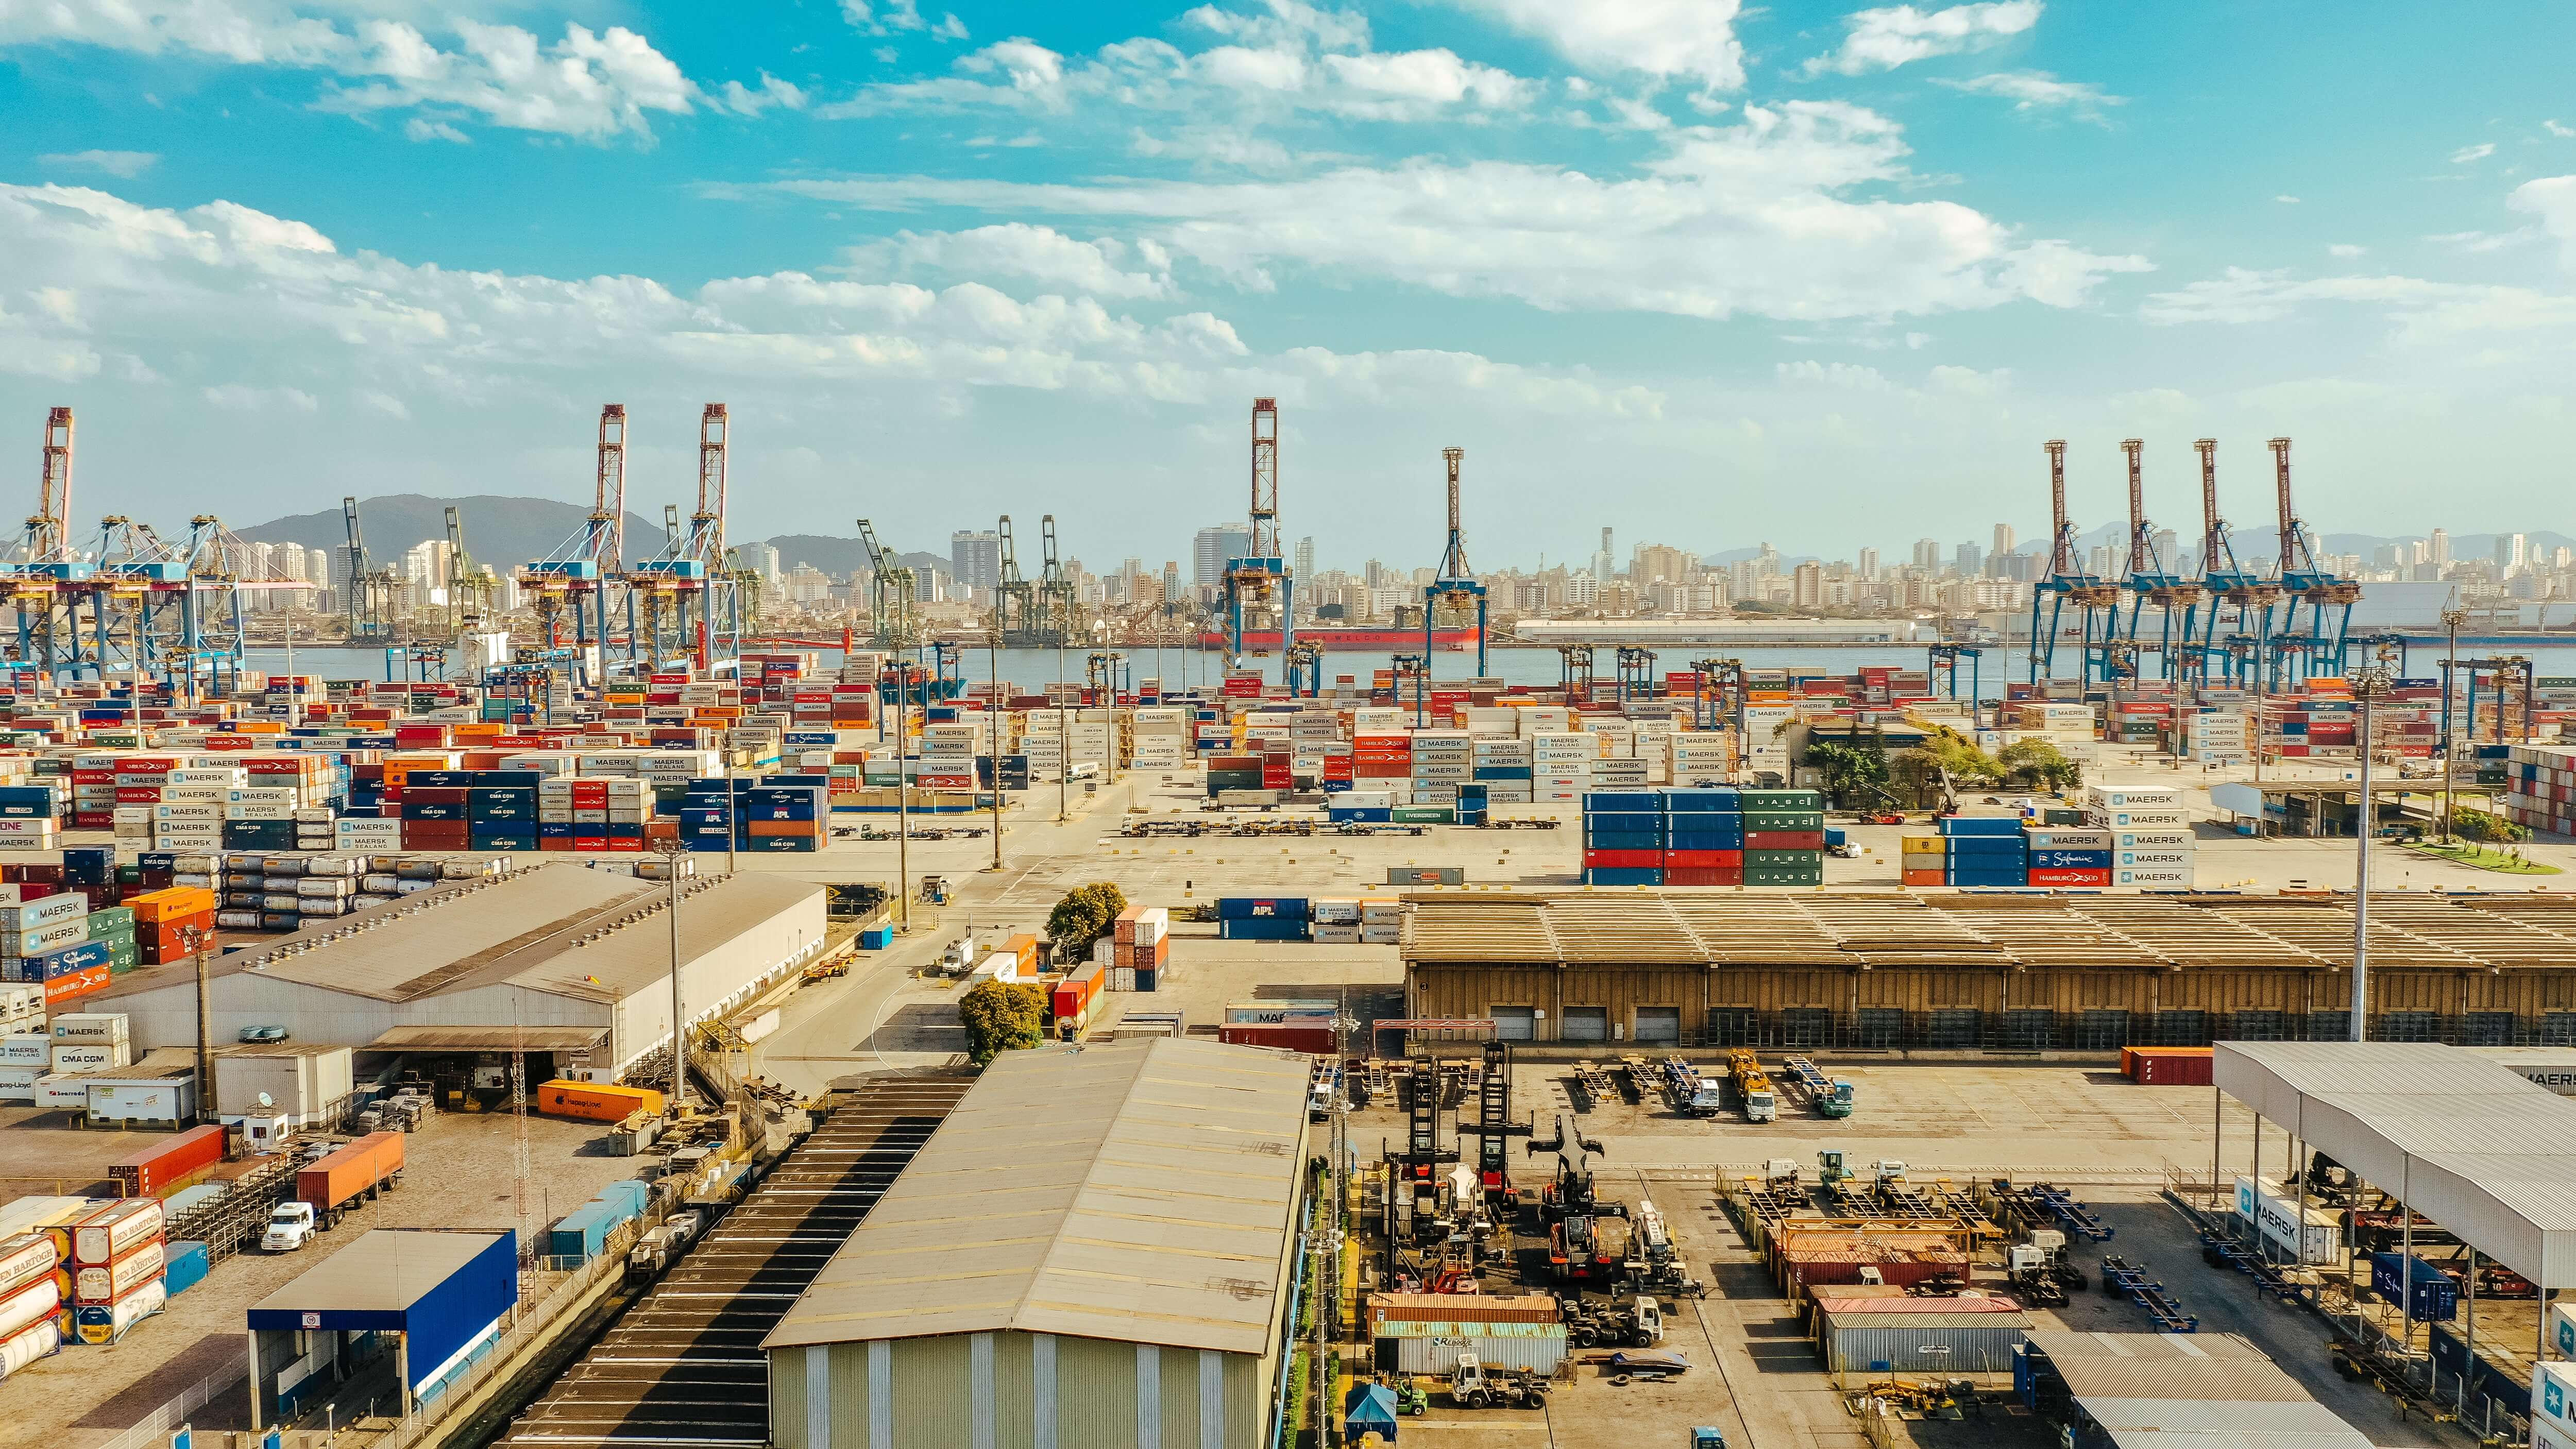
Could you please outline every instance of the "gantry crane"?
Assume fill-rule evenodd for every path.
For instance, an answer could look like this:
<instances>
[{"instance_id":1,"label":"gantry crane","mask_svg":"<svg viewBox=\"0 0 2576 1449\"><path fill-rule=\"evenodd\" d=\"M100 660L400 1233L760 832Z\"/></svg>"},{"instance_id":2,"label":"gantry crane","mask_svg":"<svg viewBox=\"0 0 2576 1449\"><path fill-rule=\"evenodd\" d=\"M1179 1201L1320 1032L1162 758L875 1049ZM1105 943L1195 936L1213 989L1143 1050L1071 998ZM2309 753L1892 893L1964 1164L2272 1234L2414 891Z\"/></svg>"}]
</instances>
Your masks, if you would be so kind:
<instances>
[{"instance_id":1,"label":"gantry crane","mask_svg":"<svg viewBox=\"0 0 2576 1449\"><path fill-rule=\"evenodd\" d=\"M1266 397L1253 400L1251 419L1250 538L1245 555L1227 559L1224 575L1228 655L1238 659L1245 654L1246 615L1276 615L1279 646L1283 651L1294 644L1294 582L1280 549L1278 520L1279 450L1278 412L1275 399Z\"/></svg>"},{"instance_id":2,"label":"gantry crane","mask_svg":"<svg viewBox=\"0 0 2576 1449\"><path fill-rule=\"evenodd\" d=\"M520 582L532 599L541 625L543 647L550 652L564 647L561 622L568 613L572 620L576 678L587 672L592 683L605 677L610 614L607 588L622 574L627 415L623 404L605 404L598 423L594 507L575 534L546 557L526 564ZM630 632L630 655L636 645Z\"/></svg>"},{"instance_id":3,"label":"gantry crane","mask_svg":"<svg viewBox=\"0 0 2576 1449\"><path fill-rule=\"evenodd\" d=\"M2327 570L2317 558L2312 534L2296 514L2292 503L2289 437L2275 437L2266 444L2274 454L2279 531L2279 557L2275 575L2282 611L2280 624L2269 631L2266 662L2270 687L2281 687L2296 678L2344 675L2351 611L2361 596L2360 586ZM2307 608L2303 623L2300 606Z\"/></svg>"},{"instance_id":4,"label":"gantry crane","mask_svg":"<svg viewBox=\"0 0 2576 1449\"><path fill-rule=\"evenodd\" d=\"M16 619L17 657L21 665L40 668L48 678L72 672L79 649L77 586L90 577L90 565L70 548L67 528L72 490L75 429L73 410L65 405L50 408L44 431L37 508L25 521L25 532L0 573L7 583Z\"/></svg>"},{"instance_id":5,"label":"gantry crane","mask_svg":"<svg viewBox=\"0 0 2576 1449\"><path fill-rule=\"evenodd\" d=\"M2186 612L2184 633L2194 661L2192 673L2203 688L2215 673L2229 688L2249 684L2265 653L2270 609L2278 588L2242 564L2236 556L2230 528L2219 509L2215 473L2216 439L2202 438L2194 442L2200 461L2204 527L2200 548L2200 596Z\"/></svg>"},{"instance_id":6,"label":"gantry crane","mask_svg":"<svg viewBox=\"0 0 2576 1449\"><path fill-rule=\"evenodd\" d=\"M683 531L675 505L665 505L665 544L659 556L638 562L625 576L630 645L640 637L655 664L687 654L701 668L737 656L748 626L746 598L756 598L756 587L734 561L726 537L729 484L729 406L722 402L702 406L696 503Z\"/></svg>"},{"instance_id":7,"label":"gantry crane","mask_svg":"<svg viewBox=\"0 0 2576 1449\"><path fill-rule=\"evenodd\" d=\"M2089 687L2098 671L2106 672L2117 667L2113 659L2119 587L2084 569L2077 553L2077 534L2067 515L2064 470L2065 439L2050 439L2044 446L2049 460L2052 514L2051 547L2047 574L2034 587L2029 654L2032 683L2054 678L2054 656L2062 629L2064 608L2071 603L2079 610L2082 652L2082 687Z\"/></svg>"},{"instance_id":8,"label":"gantry crane","mask_svg":"<svg viewBox=\"0 0 2576 1449\"><path fill-rule=\"evenodd\" d=\"M489 571L473 559L467 547L460 509L452 504L444 507L444 523L448 546L447 596L455 633L461 639L463 635L484 631L496 616L495 581Z\"/></svg>"},{"instance_id":9,"label":"gantry crane","mask_svg":"<svg viewBox=\"0 0 2576 1449\"><path fill-rule=\"evenodd\" d=\"M2187 666L2188 647L2187 612L2200 602L2201 585L2172 571L2171 562L2161 559L2143 506L2142 439L2130 438L2120 443L2126 457L2130 537L2123 585L2130 594L2130 607L2123 634L2137 655L2154 649L2162 677L2172 679ZM2151 606L2159 611L2159 637L2151 644L2143 633L2143 614ZM2178 624L2184 626L2182 640L2176 638Z\"/></svg>"},{"instance_id":10,"label":"gantry crane","mask_svg":"<svg viewBox=\"0 0 2576 1449\"><path fill-rule=\"evenodd\" d=\"M1461 517L1461 471L1463 448L1449 447L1442 450L1447 482L1447 537L1443 557L1434 580L1425 587L1423 613L1425 658L1433 652L1436 615L1443 606L1461 613L1472 603L1476 628L1477 678L1484 678L1487 669L1488 623L1487 587L1473 577L1465 555Z\"/></svg>"},{"instance_id":11,"label":"gantry crane","mask_svg":"<svg viewBox=\"0 0 2576 1449\"><path fill-rule=\"evenodd\" d=\"M395 637L394 604L397 582L391 569L375 567L364 540L358 501L354 496L343 496L345 580L343 604L347 643L352 647L379 647L393 644Z\"/></svg>"},{"instance_id":12,"label":"gantry crane","mask_svg":"<svg viewBox=\"0 0 2576 1449\"><path fill-rule=\"evenodd\" d=\"M869 519L857 519L857 528L869 558L872 582L871 643L878 649L898 652L915 648L920 640L917 612L917 578L914 569L896 562L881 548Z\"/></svg>"},{"instance_id":13,"label":"gantry crane","mask_svg":"<svg viewBox=\"0 0 2576 1449\"><path fill-rule=\"evenodd\" d=\"M1040 595L1037 583L1024 577L1017 563L1013 521L1009 515L1000 515L998 527L999 570L994 603L994 627L999 630L1004 647L1036 647L1040 631Z\"/></svg>"},{"instance_id":14,"label":"gantry crane","mask_svg":"<svg viewBox=\"0 0 2576 1449\"><path fill-rule=\"evenodd\" d=\"M1696 676L1693 713L1695 727L1704 730L1715 729L1744 705L1747 686L1745 668L1741 658L1692 659L1691 666Z\"/></svg>"},{"instance_id":15,"label":"gantry crane","mask_svg":"<svg viewBox=\"0 0 2576 1449\"><path fill-rule=\"evenodd\" d=\"M1059 558L1057 533L1053 514L1041 515L1042 570L1037 586L1040 620L1038 636L1033 642L1036 647L1050 647L1073 640L1081 631L1077 593Z\"/></svg>"}]
</instances>

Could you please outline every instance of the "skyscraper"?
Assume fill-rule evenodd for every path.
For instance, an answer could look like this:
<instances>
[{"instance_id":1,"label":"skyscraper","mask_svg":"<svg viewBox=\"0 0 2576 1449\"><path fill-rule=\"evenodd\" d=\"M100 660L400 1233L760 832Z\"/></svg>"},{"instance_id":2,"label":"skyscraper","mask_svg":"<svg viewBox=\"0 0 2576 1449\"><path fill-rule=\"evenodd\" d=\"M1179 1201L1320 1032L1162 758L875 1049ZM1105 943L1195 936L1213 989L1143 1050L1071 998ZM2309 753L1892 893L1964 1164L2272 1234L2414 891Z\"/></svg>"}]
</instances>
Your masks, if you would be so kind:
<instances>
[{"instance_id":1,"label":"skyscraper","mask_svg":"<svg viewBox=\"0 0 2576 1449\"><path fill-rule=\"evenodd\" d=\"M2450 538L2446 530L2438 528L2432 531L2428 541L2428 555L2426 561L2434 565L2437 571L2446 570L2452 562Z\"/></svg>"},{"instance_id":2,"label":"skyscraper","mask_svg":"<svg viewBox=\"0 0 2576 1449\"><path fill-rule=\"evenodd\" d=\"M1979 545L1971 541L1961 543L1957 548L1955 565L1957 573L1964 578L1978 577L1983 571L1984 555Z\"/></svg>"},{"instance_id":3,"label":"skyscraper","mask_svg":"<svg viewBox=\"0 0 2576 1449\"><path fill-rule=\"evenodd\" d=\"M1916 569L1928 572L1937 572L1940 565L1940 547L1936 540L1929 538L1918 539L1913 550L1913 565Z\"/></svg>"},{"instance_id":4,"label":"skyscraper","mask_svg":"<svg viewBox=\"0 0 2576 1449\"><path fill-rule=\"evenodd\" d=\"M2511 573L2523 569L2528 563L2528 550L2527 537L2524 533L2498 534L2496 546L2496 562L2502 572Z\"/></svg>"},{"instance_id":5,"label":"skyscraper","mask_svg":"<svg viewBox=\"0 0 2576 1449\"><path fill-rule=\"evenodd\" d=\"M1605 526L1601 531L1600 549L1591 557L1591 572L1596 582L1605 583L1615 577L1616 571L1615 559L1612 552L1613 530Z\"/></svg>"},{"instance_id":6,"label":"skyscraper","mask_svg":"<svg viewBox=\"0 0 2576 1449\"><path fill-rule=\"evenodd\" d=\"M1251 533L1248 523L1227 523L1200 529L1195 536L1192 582L1197 585L1217 585L1222 584L1227 561L1232 558L1247 556L1251 543Z\"/></svg>"},{"instance_id":7,"label":"skyscraper","mask_svg":"<svg viewBox=\"0 0 2576 1449\"><path fill-rule=\"evenodd\" d=\"M1858 553L1857 573L1863 581L1875 581L1879 575L1880 559L1879 551L1874 547L1864 547Z\"/></svg>"},{"instance_id":8,"label":"skyscraper","mask_svg":"<svg viewBox=\"0 0 2576 1449\"><path fill-rule=\"evenodd\" d=\"M988 530L976 531L958 530L951 535L951 577L961 585L984 590L994 589L1000 581L1001 548L998 532Z\"/></svg>"},{"instance_id":9,"label":"skyscraper","mask_svg":"<svg viewBox=\"0 0 2576 1449\"><path fill-rule=\"evenodd\" d=\"M2013 526L2007 523L1996 523L1993 530L1992 555L1998 557L2012 553L2016 543L2016 535Z\"/></svg>"},{"instance_id":10,"label":"skyscraper","mask_svg":"<svg viewBox=\"0 0 2576 1449\"><path fill-rule=\"evenodd\" d=\"M1299 580L1311 579L1315 572L1315 538L1309 534L1298 539L1294 551L1293 576Z\"/></svg>"}]
</instances>

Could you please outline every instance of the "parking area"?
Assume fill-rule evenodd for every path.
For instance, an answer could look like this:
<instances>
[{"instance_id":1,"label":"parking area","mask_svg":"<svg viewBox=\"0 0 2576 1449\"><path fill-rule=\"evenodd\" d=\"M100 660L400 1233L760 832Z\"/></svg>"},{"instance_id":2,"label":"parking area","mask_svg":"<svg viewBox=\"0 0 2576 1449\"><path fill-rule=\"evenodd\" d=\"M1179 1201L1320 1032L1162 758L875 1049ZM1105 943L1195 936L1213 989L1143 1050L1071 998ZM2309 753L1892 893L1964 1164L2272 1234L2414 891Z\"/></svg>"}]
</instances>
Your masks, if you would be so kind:
<instances>
[{"instance_id":1,"label":"parking area","mask_svg":"<svg viewBox=\"0 0 2576 1449\"><path fill-rule=\"evenodd\" d=\"M340 1225L297 1253L269 1256L254 1251L217 1262L205 1280L110 1346L69 1346L0 1380L0 1449L80 1449L99 1444L208 1376L240 1371L245 1352L245 1310L373 1227L536 1231L613 1181L633 1176L657 1159L606 1155L604 1130L592 1124L530 1116L524 1120L530 1166L525 1213L521 1213L516 1164L521 1123L509 1114L432 1115L406 1142L406 1168L398 1189L353 1210ZM0 1123L0 1164L21 1175L53 1154L70 1163L104 1162L133 1148L75 1128ZM237 1393L209 1404L192 1417L198 1430L249 1429L248 1403Z\"/></svg>"}]
</instances>

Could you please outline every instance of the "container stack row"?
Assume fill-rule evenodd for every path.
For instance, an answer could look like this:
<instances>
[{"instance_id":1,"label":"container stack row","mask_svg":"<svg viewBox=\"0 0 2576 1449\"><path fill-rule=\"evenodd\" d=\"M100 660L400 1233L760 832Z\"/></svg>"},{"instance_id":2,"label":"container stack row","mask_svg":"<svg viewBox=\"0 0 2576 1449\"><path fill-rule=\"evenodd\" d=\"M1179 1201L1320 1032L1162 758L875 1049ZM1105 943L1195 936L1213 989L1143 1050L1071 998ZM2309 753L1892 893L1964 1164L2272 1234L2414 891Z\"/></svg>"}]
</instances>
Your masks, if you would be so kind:
<instances>
[{"instance_id":1,"label":"container stack row","mask_svg":"<svg viewBox=\"0 0 2576 1449\"><path fill-rule=\"evenodd\" d=\"M1675 786L1643 791L1592 790L1583 797L1583 876L1590 885L1735 886L1813 887L1823 883L1824 826L1822 801L1815 791Z\"/></svg>"}]
</instances>

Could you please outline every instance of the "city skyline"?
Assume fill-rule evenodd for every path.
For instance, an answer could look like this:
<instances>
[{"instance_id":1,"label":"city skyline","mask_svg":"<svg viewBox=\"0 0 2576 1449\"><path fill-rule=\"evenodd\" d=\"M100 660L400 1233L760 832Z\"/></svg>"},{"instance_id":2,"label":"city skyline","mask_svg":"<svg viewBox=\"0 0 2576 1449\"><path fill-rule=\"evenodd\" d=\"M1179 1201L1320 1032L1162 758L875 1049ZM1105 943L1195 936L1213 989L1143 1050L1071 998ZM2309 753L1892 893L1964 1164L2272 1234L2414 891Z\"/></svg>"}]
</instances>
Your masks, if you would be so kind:
<instances>
[{"instance_id":1,"label":"city skyline","mask_svg":"<svg viewBox=\"0 0 2576 1449\"><path fill-rule=\"evenodd\" d=\"M2569 479L2559 442L2576 351L2576 124L2554 62L2576 39L2566 7L2516 0L2444 15L2370 4L2323 28L2294 13L1994 1L1947 6L1407 3L1114 4L1046 14L980 3L753 9L723 18L649 0L146 0L0 11L0 101L20 123L0 153L0 241L15 265L0 307L0 437L67 403L82 416L82 498L141 517L184 516L208 492L239 516L298 512L352 487L586 500L595 409L631 408L630 503L687 499L699 403L733 409L736 537L866 512L889 538L944 536L960 514L1056 514L1072 538L1114 521L1125 552L1179 558L1199 523L1241 512L1249 399L1278 396L1287 532L1439 541L1443 446L1464 447L1467 527L1494 558L1578 548L1586 530L1824 540L1854 517L1954 544L1960 501L2029 527L2046 506L2042 440L2066 436L2077 519L2117 515L2120 437L2146 436L2152 512L2184 532L2198 495L2190 439L2221 439L2221 491L2240 522L2269 512L2268 437L2297 438L2301 510L2320 530L2396 534L2428 509L2500 532ZM2349 98L2402 85L2404 113Z\"/></svg>"}]
</instances>

